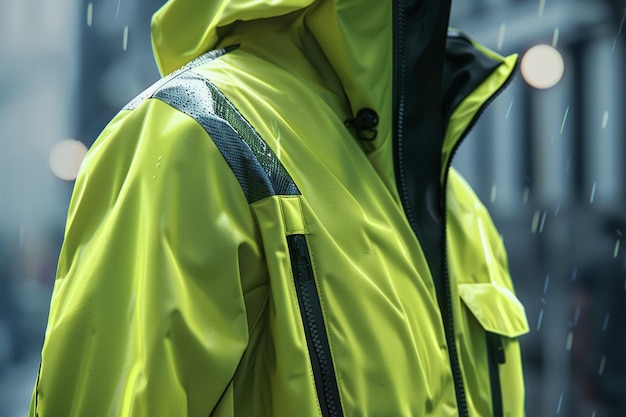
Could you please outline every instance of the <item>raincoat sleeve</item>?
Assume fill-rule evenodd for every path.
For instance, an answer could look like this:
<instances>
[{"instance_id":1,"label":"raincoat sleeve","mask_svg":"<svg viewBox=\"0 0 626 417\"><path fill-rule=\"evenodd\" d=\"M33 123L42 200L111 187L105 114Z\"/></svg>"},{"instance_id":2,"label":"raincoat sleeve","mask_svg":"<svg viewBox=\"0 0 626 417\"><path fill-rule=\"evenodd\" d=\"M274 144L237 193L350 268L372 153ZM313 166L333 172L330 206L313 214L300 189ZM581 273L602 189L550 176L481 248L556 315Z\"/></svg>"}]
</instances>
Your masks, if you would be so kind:
<instances>
[{"instance_id":1,"label":"raincoat sleeve","mask_svg":"<svg viewBox=\"0 0 626 417\"><path fill-rule=\"evenodd\" d=\"M155 99L149 99L133 111L124 110L108 125L90 151L82 166L71 201L64 243L60 257L38 379L32 400L29 417L75 417L208 416L222 397L231 395L233 375L247 343L248 335L241 276L258 274L258 248L252 236L253 219L240 187L209 136L194 120Z\"/></svg>"}]
</instances>

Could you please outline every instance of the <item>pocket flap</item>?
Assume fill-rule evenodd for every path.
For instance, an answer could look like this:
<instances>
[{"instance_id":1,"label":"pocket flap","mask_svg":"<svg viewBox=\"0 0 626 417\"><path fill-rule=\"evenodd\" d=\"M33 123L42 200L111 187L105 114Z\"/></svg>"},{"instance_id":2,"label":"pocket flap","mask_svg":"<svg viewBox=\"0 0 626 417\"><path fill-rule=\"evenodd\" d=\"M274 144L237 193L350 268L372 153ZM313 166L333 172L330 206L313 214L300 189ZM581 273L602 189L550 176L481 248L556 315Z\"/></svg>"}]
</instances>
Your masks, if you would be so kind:
<instances>
[{"instance_id":1,"label":"pocket flap","mask_svg":"<svg viewBox=\"0 0 626 417\"><path fill-rule=\"evenodd\" d=\"M459 294L465 304L485 330L497 334L511 338L516 337L529 332L529 327L526 316L524 307L512 291L506 288L493 283L467 283L458 285Z\"/></svg>"}]
</instances>

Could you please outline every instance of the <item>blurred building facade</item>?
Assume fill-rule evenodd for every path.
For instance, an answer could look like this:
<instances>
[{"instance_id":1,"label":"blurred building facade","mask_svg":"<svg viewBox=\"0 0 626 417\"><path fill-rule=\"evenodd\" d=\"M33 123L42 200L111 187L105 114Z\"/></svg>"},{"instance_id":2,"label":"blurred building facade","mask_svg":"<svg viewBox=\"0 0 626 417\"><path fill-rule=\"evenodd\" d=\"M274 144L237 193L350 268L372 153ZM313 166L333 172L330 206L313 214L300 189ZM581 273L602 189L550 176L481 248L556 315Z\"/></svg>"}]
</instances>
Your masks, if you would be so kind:
<instances>
[{"instance_id":1,"label":"blurred building facade","mask_svg":"<svg viewBox=\"0 0 626 417\"><path fill-rule=\"evenodd\" d=\"M620 241L626 230L624 160L626 156L624 111L626 103L624 15L626 2L619 0L466 0L454 2L451 24L501 54L523 53L536 44L551 44L562 54L565 65L562 80L552 88L540 91L529 86L520 75L485 113L456 156L453 164L465 175L491 211L508 248L512 275L531 324L531 333L522 338L527 384L527 415L532 416L625 416L619 397L626 398L626 358L619 358L620 332L626 335L625 282L626 242ZM124 104L159 77L150 49L149 18L164 0L133 1L6 0L0 4L0 49L3 57L0 67L0 248L0 416L24 416L36 371L54 273L72 183L55 178L48 166L49 152L56 142L72 137L90 146L102 128Z\"/></svg>"},{"instance_id":2,"label":"blurred building facade","mask_svg":"<svg viewBox=\"0 0 626 417\"><path fill-rule=\"evenodd\" d=\"M626 333L625 250L620 244L626 226L624 166L625 59L623 26L626 9L624 2L558 1L473 0L455 3L452 22L487 46L504 54L526 51L537 43L554 46L564 56L564 73L561 81L552 88L541 90L531 87L519 76L485 115L461 149L455 161L490 209L503 235L516 288L527 310L532 332L522 338L527 390L527 415L532 416L564 415L568 416L611 417L626 415L626 369L616 347L622 345Z\"/></svg>"}]
</instances>

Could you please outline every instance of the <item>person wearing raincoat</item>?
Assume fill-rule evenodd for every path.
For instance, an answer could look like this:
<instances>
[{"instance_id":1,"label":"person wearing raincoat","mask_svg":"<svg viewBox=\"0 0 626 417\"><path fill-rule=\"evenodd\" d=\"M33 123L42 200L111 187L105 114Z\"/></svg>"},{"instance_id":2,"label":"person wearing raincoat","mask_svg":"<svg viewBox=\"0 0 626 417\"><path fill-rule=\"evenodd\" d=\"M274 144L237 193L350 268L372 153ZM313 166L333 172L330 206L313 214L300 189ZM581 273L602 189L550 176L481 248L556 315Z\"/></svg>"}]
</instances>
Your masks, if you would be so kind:
<instances>
[{"instance_id":1,"label":"person wearing raincoat","mask_svg":"<svg viewBox=\"0 0 626 417\"><path fill-rule=\"evenodd\" d=\"M448 28L449 0L170 0L153 16L152 29L156 61L164 78L133 100L111 121L88 152L75 185L51 305L40 370L31 402L30 417L174 417L258 417L523 416L523 386L518 337L529 330L523 308L514 294L502 241L483 205L450 164L455 151L489 101L506 85L516 66L517 56L502 57L482 47L462 33Z\"/></svg>"}]
</instances>

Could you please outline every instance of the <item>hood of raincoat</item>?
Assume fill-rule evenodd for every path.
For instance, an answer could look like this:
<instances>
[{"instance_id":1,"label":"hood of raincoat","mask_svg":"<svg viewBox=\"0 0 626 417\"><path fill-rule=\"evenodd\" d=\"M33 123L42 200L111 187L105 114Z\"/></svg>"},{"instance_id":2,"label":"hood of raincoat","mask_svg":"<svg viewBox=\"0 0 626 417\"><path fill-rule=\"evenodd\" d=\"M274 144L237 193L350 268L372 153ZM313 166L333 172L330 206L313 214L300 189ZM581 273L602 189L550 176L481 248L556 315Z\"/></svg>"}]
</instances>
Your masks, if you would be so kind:
<instances>
[{"instance_id":1,"label":"hood of raincoat","mask_svg":"<svg viewBox=\"0 0 626 417\"><path fill-rule=\"evenodd\" d=\"M192 0L170 0L153 16L152 27L153 46L157 64L162 74L170 73L205 52L225 45L221 43L233 29L254 34L261 30L267 30L267 25L259 30L258 22L290 14L297 14L301 16L294 25L291 36L295 37L304 32L313 36L341 83L355 113L359 108L378 106L380 111L380 104L391 100L392 37L393 3L389 0L364 1L360 0L217 0L202 3Z\"/></svg>"}]
</instances>

